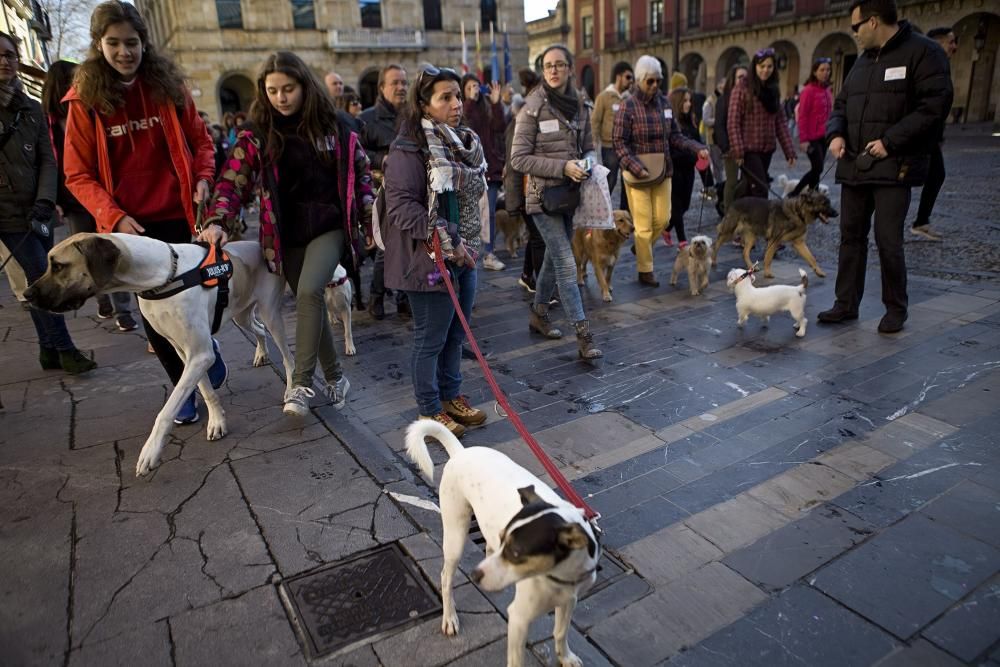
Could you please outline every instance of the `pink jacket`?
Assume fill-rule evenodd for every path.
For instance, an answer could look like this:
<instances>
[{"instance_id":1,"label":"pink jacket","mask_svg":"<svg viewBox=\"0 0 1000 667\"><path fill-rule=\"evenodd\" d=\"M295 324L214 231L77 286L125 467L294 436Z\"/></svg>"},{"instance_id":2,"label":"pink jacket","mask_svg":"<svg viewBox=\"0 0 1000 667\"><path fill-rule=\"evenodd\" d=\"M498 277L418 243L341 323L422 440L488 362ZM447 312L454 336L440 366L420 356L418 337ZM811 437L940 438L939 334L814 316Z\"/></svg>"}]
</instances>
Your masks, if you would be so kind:
<instances>
[{"instance_id":1,"label":"pink jacket","mask_svg":"<svg viewBox=\"0 0 1000 667\"><path fill-rule=\"evenodd\" d=\"M831 89L817 82L806 84L801 92L797 109L799 136L801 142L810 142L824 139L826 132L826 123L832 110L833 98Z\"/></svg>"}]
</instances>

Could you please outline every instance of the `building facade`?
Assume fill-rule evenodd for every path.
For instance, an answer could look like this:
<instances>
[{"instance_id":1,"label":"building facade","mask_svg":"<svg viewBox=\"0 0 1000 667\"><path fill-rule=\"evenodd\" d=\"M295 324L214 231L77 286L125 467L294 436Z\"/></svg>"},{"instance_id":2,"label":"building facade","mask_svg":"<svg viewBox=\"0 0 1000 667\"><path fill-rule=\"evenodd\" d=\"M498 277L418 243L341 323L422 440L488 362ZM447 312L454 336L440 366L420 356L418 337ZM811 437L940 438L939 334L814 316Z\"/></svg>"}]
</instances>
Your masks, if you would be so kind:
<instances>
[{"instance_id":1,"label":"building facade","mask_svg":"<svg viewBox=\"0 0 1000 667\"><path fill-rule=\"evenodd\" d=\"M775 48L782 95L803 84L815 59L826 56L832 60L834 85L837 90L859 53L847 20L850 0L562 0L548 20L567 24L565 41L576 54L576 79L592 95L608 84L614 63L622 60L634 63L641 54L657 56L673 73L676 64L672 62L675 1L680 1L680 60L676 68L687 76L691 88L707 94L735 63L748 63L753 52L765 47ZM900 15L922 31L952 25L959 40L959 50L951 63L955 95L953 119L971 122L995 120L1000 96L1000 0L898 0Z\"/></svg>"},{"instance_id":2,"label":"building facade","mask_svg":"<svg viewBox=\"0 0 1000 667\"><path fill-rule=\"evenodd\" d=\"M481 24L482 62L490 68L489 23L496 25L498 50L502 48L502 30L507 27L513 68L528 63L523 1L499 2L492 0L179 0L135 0L150 26L154 43L172 53L189 78L197 106L215 119L225 111L247 110L253 98L258 71L266 56L277 50L295 51L321 79L329 71L337 71L347 84L359 92L366 107L376 99L378 70L391 63L398 63L412 74L423 61L457 68L461 65L463 24L467 35L470 66L475 69L475 29Z\"/></svg>"},{"instance_id":3,"label":"building facade","mask_svg":"<svg viewBox=\"0 0 1000 667\"><path fill-rule=\"evenodd\" d=\"M3 0L3 13L0 19L0 29L20 40L19 50L20 54L19 71L27 93L36 99L40 98L42 85L50 63L47 47L47 43L52 37L48 16L37 0Z\"/></svg>"}]
</instances>

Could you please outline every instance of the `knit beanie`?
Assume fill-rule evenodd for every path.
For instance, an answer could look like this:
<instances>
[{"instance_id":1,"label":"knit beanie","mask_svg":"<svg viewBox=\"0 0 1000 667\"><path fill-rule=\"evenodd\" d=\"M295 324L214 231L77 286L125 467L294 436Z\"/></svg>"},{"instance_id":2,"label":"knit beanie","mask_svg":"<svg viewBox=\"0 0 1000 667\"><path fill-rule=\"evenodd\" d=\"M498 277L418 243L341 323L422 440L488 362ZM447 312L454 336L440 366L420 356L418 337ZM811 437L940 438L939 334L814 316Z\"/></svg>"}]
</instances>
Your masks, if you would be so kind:
<instances>
[{"instance_id":1,"label":"knit beanie","mask_svg":"<svg viewBox=\"0 0 1000 667\"><path fill-rule=\"evenodd\" d=\"M643 82L648 78L663 78L663 72L659 61L654 56L644 55L636 61L634 69L635 78L637 82Z\"/></svg>"},{"instance_id":2,"label":"knit beanie","mask_svg":"<svg viewBox=\"0 0 1000 667\"><path fill-rule=\"evenodd\" d=\"M680 72L676 72L671 76L670 81L669 90L674 90L678 88L684 87L688 87L688 81L686 75Z\"/></svg>"}]
</instances>

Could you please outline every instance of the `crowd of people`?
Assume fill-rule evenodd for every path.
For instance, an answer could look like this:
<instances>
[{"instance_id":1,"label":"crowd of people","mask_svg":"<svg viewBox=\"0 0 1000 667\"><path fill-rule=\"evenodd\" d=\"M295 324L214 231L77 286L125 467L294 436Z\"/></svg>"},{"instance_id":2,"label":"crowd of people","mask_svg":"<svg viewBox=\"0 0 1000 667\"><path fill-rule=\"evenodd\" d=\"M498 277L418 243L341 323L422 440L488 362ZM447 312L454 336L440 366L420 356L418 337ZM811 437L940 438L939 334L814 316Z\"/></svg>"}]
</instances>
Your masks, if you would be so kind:
<instances>
[{"instance_id":1,"label":"crowd of people","mask_svg":"<svg viewBox=\"0 0 1000 667\"><path fill-rule=\"evenodd\" d=\"M557 305L573 328L581 360L601 358L579 290L570 240L579 188L597 162L607 166L609 191L621 185L620 207L632 213L638 284L657 287L652 250L657 240L686 247L685 217L699 171L705 188L715 188L720 216L738 196L768 197L772 156L779 147L790 166L798 159L793 129L811 167L792 194L818 186L828 149L838 161L837 178L844 186L837 302L818 319L829 324L856 318L864 284L867 239L873 213L887 312L879 331L898 332L907 315L902 229L912 186L926 182L914 231L931 239L930 212L944 176L940 145L952 95L947 59L954 51L954 33L947 28L930 33L944 48L897 19L894 0L855 0L850 20L862 53L834 99L829 58L815 60L803 88L781 99L774 50L766 47L722 76L707 99L691 89L681 73L667 79L660 60L650 55L612 66L612 80L593 103L575 81L573 55L567 47L553 44L541 56L541 75L526 67L515 82L484 84L474 76L424 63L412 79L402 65L388 64L379 73L377 100L369 109L335 71L321 82L295 53L277 52L264 59L249 112L227 113L217 125L197 110L178 66L151 42L147 24L133 4L112 0L98 5L91 18L92 48L83 64L55 63L47 76L42 106L27 97L17 76L18 41L0 32L0 142L5 190L0 191L0 239L29 282L43 274L53 235L37 231L54 217L66 221L72 233L90 231L138 234L173 243L224 243L245 231L244 212L259 206L261 250L271 270L284 276L296 300L294 386L283 399L286 414L305 415L315 394L313 376L317 363L323 372L320 391L336 407L343 407L349 389L325 314L323 291L339 263L355 283L356 305L380 320L386 316L385 299L392 294L398 316L413 319L412 377L420 417L437 420L458 435L486 419L461 393L462 330L435 259L443 256L465 318L471 320L480 257L486 270L505 270L496 252L496 207L526 224L529 240L518 284L532 295L527 315L530 331L549 340L564 336L549 313ZM41 367L82 374L96 363L76 349L61 316L29 309L38 335ZM98 316L114 317L120 331L136 329L130 294L120 293L98 299ZM142 317L150 347L174 383L183 371L183 359ZM198 421L197 396L193 392L176 417L178 424ZM228 373L217 342L210 381L221 386ZM360 266L373 261L367 307L360 289ZM372 228L372 210L378 210L379 229Z\"/></svg>"}]
</instances>

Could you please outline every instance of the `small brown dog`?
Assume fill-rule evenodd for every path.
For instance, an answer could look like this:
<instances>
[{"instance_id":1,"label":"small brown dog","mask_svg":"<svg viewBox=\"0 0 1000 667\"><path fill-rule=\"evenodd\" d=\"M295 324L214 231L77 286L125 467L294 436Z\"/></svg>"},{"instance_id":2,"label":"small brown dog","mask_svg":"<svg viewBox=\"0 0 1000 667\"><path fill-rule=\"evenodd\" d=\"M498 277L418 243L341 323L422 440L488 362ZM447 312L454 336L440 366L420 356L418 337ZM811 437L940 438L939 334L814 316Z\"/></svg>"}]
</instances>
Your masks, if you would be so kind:
<instances>
[{"instance_id":1,"label":"small brown dog","mask_svg":"<svg viewBox=\"0 0 1000 667\"><path fill-rule=\"evenodd\" d=\"M587 261L593 264L598 282L601 288L603 301L612 302L611 289L612 274L623 244L631 235L633 231L632 217L628 211L614 210L614 229L575 229L572 241L572 246L577 268L577 281L579 285L585 285Z\"/></svg>"},{"instance_id":2,"label":"small brown dog","mask_svg":"<svg viewBox=\"0 0 1000 667\"><path fill-rule=\"evenodd\" d=\"M711 239L703 235L699 235L692 238L691 242L680 251L675 261L669 285L676 286L678 276L683 268L687 273L691 296L698 296L709 283L709 273L711 261L710 253L712 245Z\"/></svg>"},{"instance_id":3,"label":"small brown dog","mask_svg":"<svg viewBox=\"0 0 1000 667\"><path fill-rule=\"evenodd\" d=\"M512 215L505 210L499 204L496 213L496 228L503 234L505 241L505 246L512 260L518 257L517 250L524 245L524 233L526 228L522 215Z\"/></svg>"}]
</instances>

